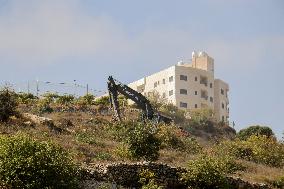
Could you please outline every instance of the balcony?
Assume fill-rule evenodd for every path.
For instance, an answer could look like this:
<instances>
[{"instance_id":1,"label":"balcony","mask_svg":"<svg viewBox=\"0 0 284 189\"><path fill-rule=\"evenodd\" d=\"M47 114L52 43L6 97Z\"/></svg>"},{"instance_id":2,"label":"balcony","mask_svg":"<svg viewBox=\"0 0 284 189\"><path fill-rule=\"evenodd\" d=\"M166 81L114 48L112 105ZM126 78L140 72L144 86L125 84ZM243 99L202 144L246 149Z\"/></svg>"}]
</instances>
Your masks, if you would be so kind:
<instances>
[{"instance_id":1,"label":"balcony","mask_svg":"<svg viewBox=\"0 0 284 189\"><path fill-rule=\"evenodd\" d=\"M208 82L208 78L204 76L200 76L200 84L204 84L207 88Z\"/></svg>"},{"instance_id":2,"label":"balcony","mask_svg":"<svg viewBox=\"0 0 284 189\"><path fill-rule=\"evenodd\" d=\"M201 97L200 95L201 99L203 99L207 101L208 99L208 92L204 90L201 90Z\"/></svg>"}]
</instances>

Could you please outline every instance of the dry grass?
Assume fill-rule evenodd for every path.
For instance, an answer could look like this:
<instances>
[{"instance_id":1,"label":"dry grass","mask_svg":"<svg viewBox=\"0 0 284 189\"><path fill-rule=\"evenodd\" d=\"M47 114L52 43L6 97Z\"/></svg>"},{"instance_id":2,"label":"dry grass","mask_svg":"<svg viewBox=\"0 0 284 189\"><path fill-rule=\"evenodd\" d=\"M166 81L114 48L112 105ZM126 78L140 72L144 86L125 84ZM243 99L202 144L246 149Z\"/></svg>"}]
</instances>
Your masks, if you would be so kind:
<instances>
[{"instance_id":1,"label":"dry grass","mask_svg":"<svg viewBox=\"0 0 284 189\"><path fill-rule=\"evenodd\" d=\"M50 131L46 126L42 125L31 124L26 120L20 117L18 118L14 117L7 123L0 123L0 134L6 134L10 135L20 131L28 134L41 141L45 141L50 140L60 145L67 150L74 156L75 160L78 164L90 164L110 162L119 162L124 161L131 162L129 159L120 157L116 151L118 147L122 144L114 140L110 137L110 134L107 128L111 117L107 116L95 116L84 113L53 113L44 115L54 120L55 125L65 130L60 134ZM252 182L264 183L276 180L278 178L284 174L284 168L274 168L246 161L239 162L247 168L245 171L239 172L235 175L239 176L245 180ZM165 149L160 150L160 157L159 162L168 164L174 166L186 167L189 160L195 157L195 156L187 152L177 150ZM87 133L86 138L90 133L94 139L94 142L90 144L87 142L81 141L76 137L78 133ZM210 148L211 143L200 138L197 140L205 149ZM178 129L174 132L178 133Z\"/></svg>"}]
</instances>

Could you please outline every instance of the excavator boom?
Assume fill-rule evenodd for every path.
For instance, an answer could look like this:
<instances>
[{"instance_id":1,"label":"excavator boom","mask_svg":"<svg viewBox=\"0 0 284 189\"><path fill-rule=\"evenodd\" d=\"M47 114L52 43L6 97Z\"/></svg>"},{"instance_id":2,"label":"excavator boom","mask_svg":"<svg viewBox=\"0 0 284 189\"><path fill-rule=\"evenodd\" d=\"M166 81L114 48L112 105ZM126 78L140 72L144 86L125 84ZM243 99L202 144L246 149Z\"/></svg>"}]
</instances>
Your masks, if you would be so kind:
<instances>
[{"instance_id":1,"label":"excavator boom","mask_svg":"<svg viewBox=\"0 0 284 189\"><path fill-rule=\"evenodd\" d=\"M171 123L172 119L159 114L155 112L149 100L144 96L140 93L127 86L116 80L111 76L109 76L108 81L108 90L110 98L111 107L113 108L114 112L115 119L121 121L121 119L118 100L118 93L123 94L126 98L130 99L135 102L138 107L139 108L143 111L144 117L149 120L155 120L155 118L157 122L161 122L162 121L166 123Z\"/></svg>"}]
</instances>

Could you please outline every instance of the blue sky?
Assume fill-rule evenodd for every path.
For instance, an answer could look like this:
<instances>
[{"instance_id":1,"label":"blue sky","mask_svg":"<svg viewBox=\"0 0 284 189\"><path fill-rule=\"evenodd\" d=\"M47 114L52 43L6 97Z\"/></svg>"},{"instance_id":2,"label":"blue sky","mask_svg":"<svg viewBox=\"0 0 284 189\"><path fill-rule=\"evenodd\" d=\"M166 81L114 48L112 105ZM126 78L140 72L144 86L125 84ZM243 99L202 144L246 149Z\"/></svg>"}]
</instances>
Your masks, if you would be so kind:
<instances>
[{"instance_id":1,"label":"blue sky","mask_svg":"<svg viewBox=\"0 0 284 189\"><path fill-rule=\"evenodd\" d=\"M230 99L231 121L235 121L237 130L254 124L269 125L281 137L284 130L283 126L284 86L282 79L284 68L284 0L205 0L196 1L184 0L146 0L142 1L128 0L100 0L0 0L0 83L10 82L16 89L27 90L27 84L29 80L31 90L35 89L33 84L36 79L43 81L49 81L54 83L65 82L72 84L73 80L83 85L88 83L91 89L105 90L105 83L108 75L113 75L123 82L127 83L165 68L174 64L178 61L190 59L192 50L205 51L215 59L215 76L224 80L230 84ZM45 91L46 86L41 86L41 91ZM61 90L74 90L66 87Z\"/></svg>"}]
</instances>

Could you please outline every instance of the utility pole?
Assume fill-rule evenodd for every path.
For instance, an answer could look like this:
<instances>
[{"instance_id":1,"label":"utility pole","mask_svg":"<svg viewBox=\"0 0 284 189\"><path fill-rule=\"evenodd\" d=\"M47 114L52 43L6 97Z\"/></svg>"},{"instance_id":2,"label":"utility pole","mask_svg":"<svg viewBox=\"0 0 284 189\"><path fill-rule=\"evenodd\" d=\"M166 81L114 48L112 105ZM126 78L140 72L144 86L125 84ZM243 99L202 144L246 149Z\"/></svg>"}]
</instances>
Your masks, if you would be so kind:
<instances>
[{"instance_id":1,"label":"utility pole","mask_svg":"<svg viewBox=\"0 0 284 189\"><path fill-rule=\"evenodd\" d=\"M76 80L73 80L74 84L74 98L76 94Z\"/></svg>"},{"instance_id":2,"label":"utility pole","mask_svg":"<svg viewBox=\"0 0 284 189\"><path fill-rule=\"evenodd\" d=\"M28 82L27 89L28 95L30 93L30 89L29 80Z\"/></svg>"},{"instance_id":3,"label":"utility pole","mask_svg":"<svg viewBox=\"0 0 284 189\"><path fill-rule=\"evenodd\" d=\"M37 78L36 83L36 95L38 98L39 92L39 80Z\"/></svg>"},{"instance_id":4,"label":"utility pole","mask_svg":"<svg viewBox=\"0 0 284 189\"><path fill-rule=\"evenodd\" d=\"M88 83L86 87L87 91L87 96L89 93Z\"/></svg>"}]
</instances>

